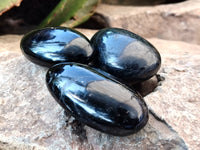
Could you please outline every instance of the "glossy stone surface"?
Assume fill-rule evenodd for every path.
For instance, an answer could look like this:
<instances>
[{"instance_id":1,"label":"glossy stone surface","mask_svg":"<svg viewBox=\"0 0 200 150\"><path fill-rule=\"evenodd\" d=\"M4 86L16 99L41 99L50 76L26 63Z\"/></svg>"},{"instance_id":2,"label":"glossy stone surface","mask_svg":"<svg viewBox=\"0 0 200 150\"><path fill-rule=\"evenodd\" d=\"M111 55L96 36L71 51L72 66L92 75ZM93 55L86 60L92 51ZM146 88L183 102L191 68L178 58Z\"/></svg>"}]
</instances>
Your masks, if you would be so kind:
<instances>
[{"instance_id":1,"label":"glossy stone surface","mask_svg":"<svg viewBox=\"0 0 200 150\"><path fill-rule=\"evenodd\" d=\"M75 30L67 28L61 27L57 27L55 28L46 28L33 31L25 35L21 41L21 48L25 56L31 61L39 65L45 66L49 67L60 62L73 62L88 63L90 59L93 52L88 39L82 34Z\"/></svg>"},{"instance_id":2,"label":"glossy stone surface","mask_svg":"<svg viewBox=\"0 0 200 150\"><path fill-rule=\"evenodd\" d=\"M47 71L46 78L47 86L50 92L59 104L68 112L69 112L77 119L81 122L89 126L106 133L119 136L125 136L134 133L138 131L143 127L144 127L148 120L148 109L143 99L133 91L121 84L117 81L111 78L104 73L103 74L92 68L88 66L82 64L68 63L62 63L54 66Z\"/></svg>"},{"instance_id":3,"label":"glossy stone surface","mask_svg":"<svg viewBox=\"0 0 200 150\"><path fill-rule=\"evenodd\" d=\"M121 29L115 28L109 28L98 31L91 39L91 44L95 52L94 53L96 58L92 65L93 66L101 69L117 77L125 83L127 84L139 82L150 78L157 73L160 67L161 63L161 59L160 55L156 49L147 41L141 37L129 31Z\"/></svg>"}]
</instances>

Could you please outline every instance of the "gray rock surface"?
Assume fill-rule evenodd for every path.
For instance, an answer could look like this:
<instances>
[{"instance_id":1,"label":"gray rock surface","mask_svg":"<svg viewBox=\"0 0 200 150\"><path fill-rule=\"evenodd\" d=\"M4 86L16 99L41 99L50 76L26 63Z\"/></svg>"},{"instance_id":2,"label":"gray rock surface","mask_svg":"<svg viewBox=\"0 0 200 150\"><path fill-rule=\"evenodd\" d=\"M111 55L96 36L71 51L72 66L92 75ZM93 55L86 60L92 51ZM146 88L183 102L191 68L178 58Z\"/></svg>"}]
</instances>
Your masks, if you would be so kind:
<instances>
[{"instance_id":1,"label":"gray rock surface","mask_svg":"<svg viewBox=\"0 0 200 150\"><path fill-rule=\"evenodd\" d=\"M71 117L65 117L63 110L52 97L45 86L45 74L47 69L33 64L24 58L24 56L17 56L6 61L5 60L4 55L8 58L3 51L0 55L0 84L1 88L0 95L0 136L1 146L6 149L12 149L13 142L19 142L19 145L15 144L16 149L33 149L34 145L47 149L87 149L85 150L94 149L145 149L149 148L162 149L174 148L179 149L187 149L183 141L168 125L151 115L149 122L145 128L136 134L126 137L116 137L104 134L88 127L84 127L79 124ZM26 145L21 145L22 141ZM5 144L10 146L8 148ZM4 61L1 61L2 57Z\"/></svg>"},{"instance_id":2,"label":"gray rock surface","mask_svg":"<svg viewBox=\"0 0 200 150\"><path fill-rule=\"evenodd\" d=\"M20 47L19 42L20 44L20 39L23 37L19 35L7 35L5 36L0 36L0 43L1 47L0 48L0 52L9 51L15 51L20 52Z\"/></svg>"},{"instance_id":3,"label":"gray rock surface","mask_svg":"<svg viewBox=\"0 0 200 150\"><path fill-rule=\"evenodd\" d=\"M161 120L155 115L150 114L150 118L148 124L139 132L130 136L124 137L117 137L101 133L87 126L83 126L73 119L73 117L65 116L63 110L52 97L48 91L45 84L45 74L47 69L33 64L26 59L17 51L4 50L4 51L0 53L0 87L1 85L0 93L0 149L10 150L17 149L29 150L30 149L60 150L71 149L88 149L86 150L95 149L95 150L102 149L145 149L188 149L182 139L168 124ZM155 106L154 101L162 103L162 98L156 97L162 89L161 85L154 93L148 95L146 101L152 110L160 112L164 115L165 111L161 111ZM162 46L164 43L172 45L179 51L179 43L154 39L152 41L156 47ZM161 50L161 54L165 55L173 59L174 55L167 53L169 49ZM192 121L198 118L198 114L197 116L192 116L192 120L187 120L189 125L192 126ZM198 138L198 132L193 132L193 129L189 134L187 131L187 136L195 135ZM163 56L163 66L162 70L168 66L166 63L165 56ZM173 112L167 112L169 116L173 116L171 119L174 120L173 114L177 112L173 109ZM188 46L189 49L193 49L193 45L189 45L182 43L184 47ZM185 79L183 82L184 87L189 89ZM170 78L171 74L166 73L165 77ZM179 135L185 129L181 128L179 129ZM186 143L193 149L192 143ZM170 110L175 106L174 102L172 107L169 103L172 108L169 108ZM15 46L18 50L19 43ZM197 92L196 98L200 97ZM185 113L188 118L190 114ZM195 73L193 69L190 73ZM171 94L176 96L176 92ZM184 95L179 97L184 99ZM185 108L185 112L188 112L187 108ZM198 142L198 139L192 142ZM162 83L163 85L167 80ZM194 78L198 78L195 75ZM159 115L163 117L160 113Z\"/></svg>"},{"instance_id":4,"label":"gray rock surface","mask_svg":"<svg viewBox=\"0 0 200 150\"><path fill-rule=\"evenodd\" d=\"M159 49L163 60L162 66L159 74L165 78L165 81L161 82L161 86L158 86L154 92L146 96L145 99L149 107L155 111L159 116L167 121L179 134L185 140L188 145L192 150L196 150L200 149L200 116L199 112L200 104L200 45L193 45L181 42L173 41L166 41L155 39L149 40Z\"/></svg>"},{"instance_id":5,"label":"gray rock surface","mask_svg":"<svg viewBox=\"0 0 200 150\"><path fill-rule=\"evenodd\" d=\"M173 40L186 41L186 42L200 44L200 0L188 0L181 3L164 5L160 5L152 7L148 7L126 6L114 6L110 5L102 4L97 8L97 14L103 17L99 18L104 18L107 23L107 26L114 27L118 27L122 28L127 29L142 36L150 38L151 37L155 37L163 39Z\"/></svg>"}]
</instances>

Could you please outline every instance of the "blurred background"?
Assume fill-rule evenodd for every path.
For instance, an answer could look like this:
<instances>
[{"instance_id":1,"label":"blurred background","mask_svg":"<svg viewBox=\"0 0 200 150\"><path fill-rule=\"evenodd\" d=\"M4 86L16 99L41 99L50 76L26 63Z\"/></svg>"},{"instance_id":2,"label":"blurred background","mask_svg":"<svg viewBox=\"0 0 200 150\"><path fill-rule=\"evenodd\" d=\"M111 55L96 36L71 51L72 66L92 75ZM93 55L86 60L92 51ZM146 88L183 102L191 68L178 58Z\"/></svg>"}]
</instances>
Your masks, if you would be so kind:
<instances>
[{"instance_id":1,"label":"blurred background","mask_svg":"<svg viewBox=\"0 0 200 150\"><path fill-rule=\"evenodd\" d=\"M8 0L0 0L0 34L23 34L34 28L39 28L49 26L60 26L75 27L93 29L99 29L111 26L103 13L104 10L107 9L106 11L112 12L112 9L105 8L97 11L98 5L106 4L113 5L113 8L118 8L118 15L120 15L120 11L124 11L118 6L130 7L131 5L133 10L135 5L137 7L152 6L164 5L182 2L186 0L101 0L75 0L71 1L67 0ZM109 14L109 17L112 17L112 14ZM150 17L151 17L151 14L146 14ZM143 19L142 17L137 19Z\"/></svg>"},{"instance_id":2,"label":"blurred background","mask_svg":"<svg viewBox=\"0 0 200 150\"><path fill-rule=\"evenodd\" d=\"M199 44L200 42L200 37L199 12L194 10L200 6L194 2L199 0L72 0L12 0L0 0L0 35L7 34L24 34L34 29L52 26L64 26L74 28L82 28L96 30L108 27L117 27L126 29L147 38L156 37L163 39L186 41L190 43Z\"/></svg>"}]
</instances>

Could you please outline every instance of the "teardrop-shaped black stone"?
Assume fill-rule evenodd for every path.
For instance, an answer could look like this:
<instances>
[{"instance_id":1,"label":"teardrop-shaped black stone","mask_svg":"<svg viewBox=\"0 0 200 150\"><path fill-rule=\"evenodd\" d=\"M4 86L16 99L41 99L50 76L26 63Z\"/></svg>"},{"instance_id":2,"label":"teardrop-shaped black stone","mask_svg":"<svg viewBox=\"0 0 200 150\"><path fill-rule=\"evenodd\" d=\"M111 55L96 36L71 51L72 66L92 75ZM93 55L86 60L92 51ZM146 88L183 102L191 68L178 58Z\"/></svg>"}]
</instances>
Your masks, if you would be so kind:
<instances>
[{"instance_id":1,"label":"teardrop-shaped black stone","mask_svg":"<svg viewBox=\"0 0 200 150\"><path fill-rule=\"evenodd\" d=\"M143 99L135 92L130 89L124 85L113 79L107 73L90 67L86 65L73 63L62 63L56 65L49 69L46 76L46 80L47 86L50 92L56 100L62 107L73 115L77 119L81 122L89 126L106 133L119 136L124 136L129 135L138 131L145 126L148 120L148 109Z\"/></svg>"},{"instance_id":2,"label":"teardrop-shaped black stone","mask_svg":"<svg viewBox=\"0 0 200 150\"><path fill-rule=\"evenodd\" d=\"M154 46L149 43L148 41L137 35L129 31L123 29L113 28L108 28L99 31L93 36L91 40L91 44L94 50L95 60L92 64L93 67L99 68L109 73L118 78L123 82L127 84L134 84L138 82L146 80L150 78L157 73L160 67L161 63L161 58L159 53Z\"/></svg>"},{"instance_id":3,"label":"teardrop-shaped black stone","mask_svg":"<svg viewBox=\"0 0 200 150\"><path fill-rule=\"evenodd\" d=\"M49 67L55 64L62 62L78 62L87 64L89 62L92 55L93 51L90 45L89 41L84 35L77 31L69 28L61 27L53 27L49 28L46 28L33 31L25 35L21 41L21 48L25 56L31 61L39 65L45 66Z\"/></svg>"}]
</instances>

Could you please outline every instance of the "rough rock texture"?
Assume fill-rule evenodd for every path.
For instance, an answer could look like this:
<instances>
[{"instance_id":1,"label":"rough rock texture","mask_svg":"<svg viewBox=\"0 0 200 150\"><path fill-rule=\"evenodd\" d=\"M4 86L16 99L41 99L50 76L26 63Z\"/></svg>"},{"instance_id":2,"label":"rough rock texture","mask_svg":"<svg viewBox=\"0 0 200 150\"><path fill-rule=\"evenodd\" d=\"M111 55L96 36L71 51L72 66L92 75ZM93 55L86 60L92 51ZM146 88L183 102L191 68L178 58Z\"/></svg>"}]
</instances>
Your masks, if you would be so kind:
<instances>
[{"instance_id":1,"label":"rough rock texture","mask_svg":"<svg viewBox=\"0 0 200 150\"><path fill-rule=\"evenodd\" d=\"M101 15L106 21L109 26L114 27L118 27L130 30L142 36L147 37L157 37L163 39L175 40L186 41L192 43L200 44L200 0L189 0L184 2L175 4L163 5L152 7L147 7L125 6L115 6L103 4L100 5L97 10L97 14Z\"/></svg>"},{"instance_id":2,"label":"rough rock texture","mask_svg":"<svg viewBox=\"0 0 200 150\"><path fill-rule=\"evenodd\" d=\"M199 115L200 102L200 46L196 45L187 44L182 42L170 41L166 41L154 39L149 40L160 50L163 62L161 69L159 74L165 78L165 81L161 82L161 86L158 86L156 90L152 93L145 97L146 102L159 116L167 121L179 134L185 140L188 145L192 150L196 150L200 148L200 113Z\"/></svg>"},{"instance_id":3,"label":"rough rock texture","mask_svg":"<svg viewBox=\"0 0 200 150\"><path fill-rule=\"evenodd\" d=\"M8 59L9 55L4 55L4 53L13 53L9 52L2 52L0 55L0 84L1 88L0 93L1 97L0 102L0 148L5 149L14 149L13 146L17 149L31 149L35 148L42 149L42 148L49 149L87 149L85 150L94 149L147 149L167 149L171 148L182 149L187 149L183 141L168 125L151 115L149 122L144 129L136 134L126 137L116 137L104 134L88 127L84 127L78 123L70 116L66 117L64 115L63 109L57 104L48 91L45 85L45 74L47 69L33 64L24 58L24 56L18 56ZM5 56L8 60L5 62ZM15 144L17 140L19 144ZM20 144L24 142L24 145Z\"/></svg>"},{"instance_id":4,"label":"rough rock texture","mask_svg":"<svg viewBox=\"0 0 200 150\"><path fill-rule=\"evenodd\" d=\"M20 45L19 47L20 40L22 36L16 35L7 35L5 36L0 36L0 43L1 47L0 48L0 52L7 51L18 51L19 53L20 49Z\"/></svg>"},{"instance_id":5,"label":"rough rock texture","mask_svg":"<svg viewBox=\"0 0 200 150\"><path fill-rule=\"evenodd\" d=\"M150 118L148 124L139 133L126 137L116 137L101 133L91 128L82 125L69 116L65 116L62 108L55 101L47 90L45 83L45 74L47 69L33 64L26 59L19 52L6 50L0 53L0 87L1 85L0 94L0 149L10 150L17 149L23 149L27 150L32 149L58 150L71 149L88 149L86 150L95 149L114 149L112 150L121 149L187 149L187 148L184 142L173 129L155 115L150 114ZM153 111L158 111L160 108L155 107L153 100L162 103L160 97L156 97L162 87L161 85L152 95L152 99L151 100L151 93L146 100ZM158 47L163 45L163 43L172 43L179 51L179 42L169 42L153 39L152 42ZM173 109L173 112L167 112L169 116L173 116L175 109L178 104L174 104L167 109ZM161 53L172 59L175 55L168 55L168 49L160 51ZM200 117L193 115L191 120L187 120L189 125L193 128L192 121ZM188 137L194 136L198 137L199 136L198 132L194 132L192 131L187 133ZM184 47L188 46L188 48L193 50L193 48L198 46L189 45L182 43ZM177 128L180 134L185 131L184 128ZM188 82L184 82L180 84L186 84L185 88L189 90L191 89L187 87ZM165 56L163 58L164 68L169 65L165 64ZM199 128L199 122L196 123L195 129ZM187 143L192 149L194 145L190 144L188 140ZM169 79L171 74L165 74ZM170 97L172 99L171 95L175 95L178 93L171 93ZM173 118L166 118L172 122ZM197 101L199 96L197 93L196 97ZM187 117L191 115L189 114L185 113ZM192 141L198 143L199 137L196 141ZM190 73L195 73L193 69ZM18 50L19 43L16 46ZM183 100L185 98L180 95ZM184 109L186 113L188 109ZM195 80L198 77L194 76ZM162 113L165 113L163 109ZM192 110L196 112L198 110ZM165 80L162 84L166 82Z\"/></svg>"}]
</instances>

